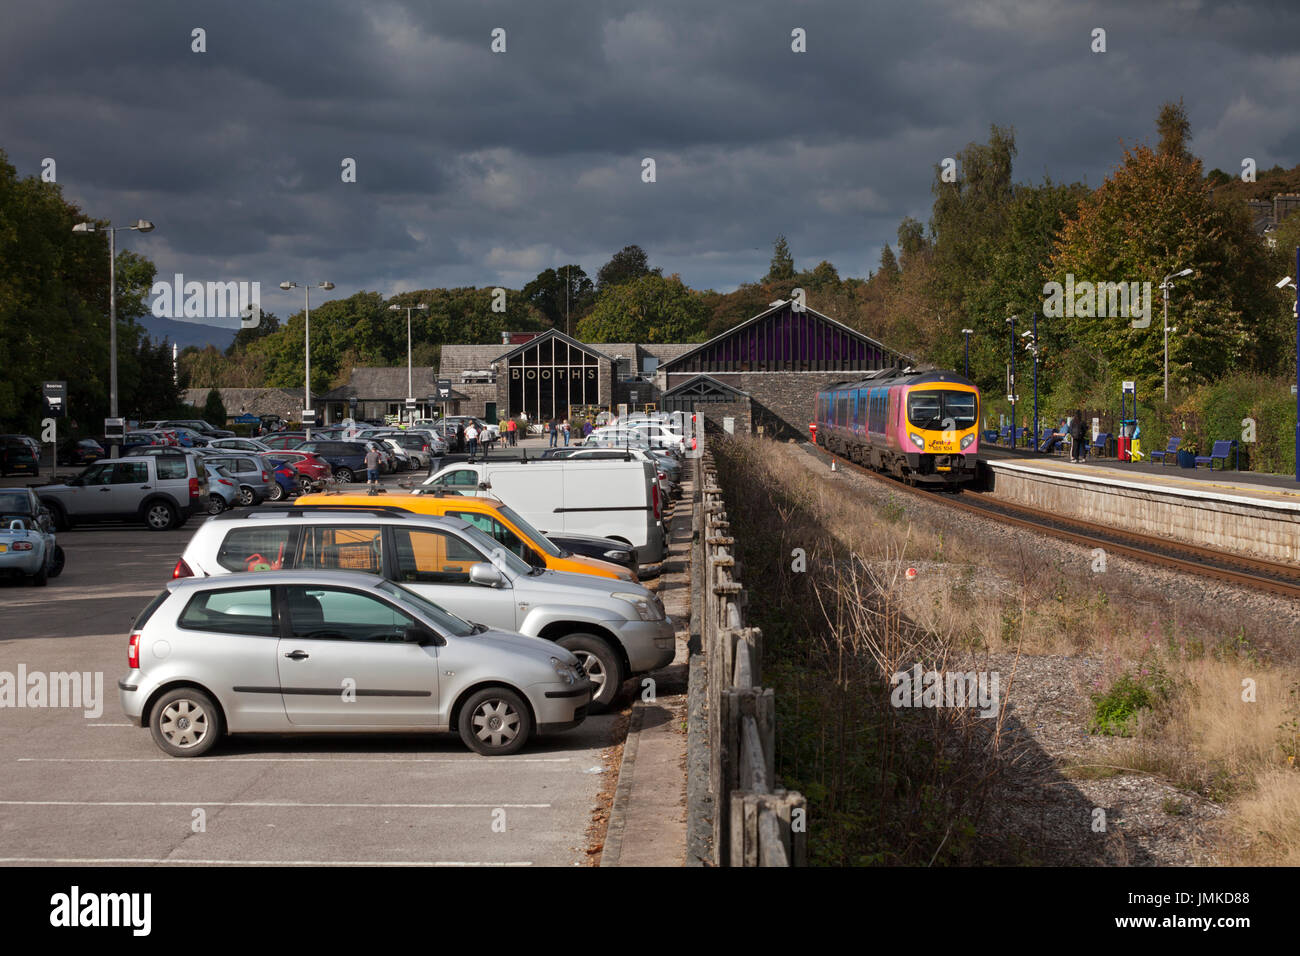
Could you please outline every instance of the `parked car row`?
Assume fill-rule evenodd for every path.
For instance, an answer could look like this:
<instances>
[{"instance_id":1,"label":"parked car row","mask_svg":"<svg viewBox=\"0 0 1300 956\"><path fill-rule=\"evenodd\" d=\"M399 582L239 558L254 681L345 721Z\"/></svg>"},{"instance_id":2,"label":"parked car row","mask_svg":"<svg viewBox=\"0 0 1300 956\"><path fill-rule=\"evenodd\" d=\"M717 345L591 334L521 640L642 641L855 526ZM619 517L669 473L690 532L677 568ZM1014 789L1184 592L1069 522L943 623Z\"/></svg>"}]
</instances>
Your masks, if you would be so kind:
<instances>
[{"instance_id":1,"label":"parked car row","mask_svg":"<svg viewBox=\"0 0 1300 956\"><path fill-rule=\"evenodd\" d=\"M178 559L169 586L135 619L128 640L128 671L119 683L123 709L169 754L182 757L206 754L225 734L312 732L456 732L473 751L489 755L515 753L533 737L560 732L613 703L626 679L664 667L676 656L675 627L658 597L639 582L638 567L664 561L666 498L661 489L676 457L626 452L524 460L482 460L448 464L408 493L300 495L292 505L224 511L201 524ZM343 439L313 437L312 445L327 457ZM257 449L230 448L241 457Z\"/></svg>"}]
</instances>

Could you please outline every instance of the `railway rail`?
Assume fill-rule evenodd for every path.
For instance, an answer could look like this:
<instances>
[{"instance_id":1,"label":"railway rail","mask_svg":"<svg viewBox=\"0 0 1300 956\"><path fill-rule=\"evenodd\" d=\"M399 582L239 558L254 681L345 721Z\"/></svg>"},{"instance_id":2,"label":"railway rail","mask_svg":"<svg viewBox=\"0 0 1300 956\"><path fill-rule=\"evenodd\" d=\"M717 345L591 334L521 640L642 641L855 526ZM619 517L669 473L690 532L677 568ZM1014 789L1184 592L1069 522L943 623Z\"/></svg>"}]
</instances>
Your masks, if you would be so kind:
<instances>
[{"instance_id":1,"label":"railway rail","mask_svg":"<svg viewBox=\"0 0 1300 956\"><path fill-rule=\"evenodd\" d=\"M979 516L1092 548L1098 548L1136 560L1295 599L1300 599L1300 568L1271 561L1224 553L1210 548L1138 533L990 499L975 492L967 492L960 497L938 493L904 483L816 447L815 453L844 467L912 495Z\"/></svg>"}]
</instances>

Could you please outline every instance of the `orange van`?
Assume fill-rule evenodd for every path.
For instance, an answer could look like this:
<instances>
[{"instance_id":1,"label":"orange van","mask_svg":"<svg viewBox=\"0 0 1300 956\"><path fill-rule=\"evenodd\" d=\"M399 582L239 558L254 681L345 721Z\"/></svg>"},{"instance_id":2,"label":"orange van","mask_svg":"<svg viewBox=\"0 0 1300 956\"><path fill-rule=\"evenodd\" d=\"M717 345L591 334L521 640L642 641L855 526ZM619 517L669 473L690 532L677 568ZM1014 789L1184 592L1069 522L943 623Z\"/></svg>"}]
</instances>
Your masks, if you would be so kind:
<instances>
[{"instance_id":1,"label":"orange van","mask_svg":"<svg viewBox=\"0 0 1300 956\"><path fill-rule=\"evenodd\" d=\"M359 508L394 507L417 513L459 518L476 527L533 566L553 570L632 581L639 579L631 570L614 563L577 555L562 550L506 505L494 498L453 495L385 493L381 495L316 493L300 496L294 500L294 506L354 506Z\"/></svg>"}]
</instances>

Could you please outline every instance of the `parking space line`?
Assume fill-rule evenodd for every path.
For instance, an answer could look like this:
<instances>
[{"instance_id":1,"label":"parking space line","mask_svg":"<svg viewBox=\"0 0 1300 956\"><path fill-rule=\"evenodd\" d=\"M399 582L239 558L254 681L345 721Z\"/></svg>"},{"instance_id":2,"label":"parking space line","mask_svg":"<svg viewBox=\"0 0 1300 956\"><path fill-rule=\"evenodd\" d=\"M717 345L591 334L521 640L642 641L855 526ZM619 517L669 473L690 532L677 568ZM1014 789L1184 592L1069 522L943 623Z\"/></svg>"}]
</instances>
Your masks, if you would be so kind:
<instances>
[{"instance_id":1,"label":"parking space line","mask_svg":"<svg viewBox=\"0 0 1300 956\"><path fill-rule=\"evenodd\" d=\"M279 860L175 859L131 858L16 858L0 858L0 864L117 865L127 865L136 864L170 866L278 866L331 867L524 867L533 865L531 861L445 861L367 860L345 861Z\"/></svg>"},{"instance_id":2,"label":"parking space line","mask_svg":"<svg viewBox=\"0 0 1300 956\"><path fill-rule=\"evenodd\" d=\"M90 723L86 726L93 727L131 727L136 725L128 723Z\"/></svg>"},{"instance_id":3,"label":"parking space line","mask_svg":"<svg viewBox=\"0 0 1300 956\"><path fill-rule=\"evenodd\" d=\"M553 805L549 803L314 803L309 802L209 801L205 800L185 801L26 801L0 800L0 805L7 806L76 807L168 807L284 808L297 809L307 808L388 809L549 809Z\"/></svg>"},{"instance_id":4,"label":"parking space line","mask_svg":"<svg viewBox=\"0 0 1300 956\"><path fill-rule=\"evenodd\" d=\"M403 762L449 764L471 764L477 766L506 766L522 763L571 763L573 758L505 758L497 757L485 760L478 760L472 756L439 758L386 756L373 758L347 757L327 757L304 758L252 757L207 757L201 760L181 762L172 757L158 758L108 758L46 757L38 758L24 757L16 758L16 762L56 762L101 763L155 762L173 764L179 766L199 767L228 762L242 762L293 763L316 762L340 763L344 762L385 763ZM111 726L135 726L129 724Z\"/></svg>"}]
</instances>

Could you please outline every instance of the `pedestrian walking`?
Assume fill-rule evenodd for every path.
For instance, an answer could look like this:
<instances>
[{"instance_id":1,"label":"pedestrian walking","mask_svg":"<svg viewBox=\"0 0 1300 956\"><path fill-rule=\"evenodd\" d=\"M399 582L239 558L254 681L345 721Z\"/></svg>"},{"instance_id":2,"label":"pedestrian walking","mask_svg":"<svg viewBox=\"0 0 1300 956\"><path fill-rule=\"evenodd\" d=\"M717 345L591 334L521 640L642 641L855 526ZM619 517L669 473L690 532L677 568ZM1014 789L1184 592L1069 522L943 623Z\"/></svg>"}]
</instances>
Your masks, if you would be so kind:
<instances>
[{"instance_id":1,"label":"pedestrian walking","mask_svg":"<svg viewBox=\"0 0 1300 956\"><path fill-rule=\"evenodd\" d=\"M556 420L553 418L548 422L549 442L549 447L556 447L557 443L558 429L558 425Z\"/></svg>"},{"instance_id":2,"label":"pedestrian walking","mask_svg":"<svg viewBox=\"0 0 1300 956\"><path fill-rule=\"evenodd\" d=\"M1076 410L1067 429L1071 439L1071 462L1079 463L1083 462L1086 454L1086 449L1084 445L1084 427L1082 414L1080 410Z\"/></svg>"},{"instance_id":3,"label":"pedestrian walking","mask_svg":"<svg viewBox=\"0 0 1300 956\"><path fill-rule=\"evenodd\" d=\"M372 488L377 488L379 480L381 456L377 448L372 444L368 448L364 461L367 472L367 484Z\"/></svg>"},{"instance_id":4,"label":"pedestrian walking","mask_svg":"<svg viewBox=\"0 0 1300 956\"><path fill-rule=\"evenodd\" d=\"M588 437L594 429L594 427L591 421L587 419L582 426L582 431L584 438Z\"/></svg>"},{"instance_id":5,"label":"pedestrian walking","mask_svg":"<svg viewBox=\"0 0 1300 956\"><path fill-rule=\"evenodd\" d=\"M561 428L563 435L564 446L567 447L570 445L570 441L571 429L567 417L562 423Z\"/></svg>"},{"instance_id":6,"label":"pedestrian walking","mask_svg":"<svg viewBox=\"0 0 1300 956\"><path fill-rule=\"evenodd\" d=\"M474 422L470 422L469 426L464 431L464 437L469 455L472 457L476 455L479 435L479 430Z\"/></svg>"},{"instance_id":7,"label":"pedestrian walking","mask_svg":"<svg viewBox=\"0 0 1300 956\"><path fill-rule=\"evenodd\" d=\"M463 423L458 423L456 429L455 451L459 453L465 451L465 443L466 435Z\"/></svg>"},{"instance_id":8,"label":"pedestrian walking","mask_svg":"<svg viewBox=\"0 0 1300 956\"><path fill-rule=\"evenodd\" d=\"M513 447L517 445L517 435L518 423L516 419L510 418L506 426L509 446Z\"/></svg>"}]
</instances>

